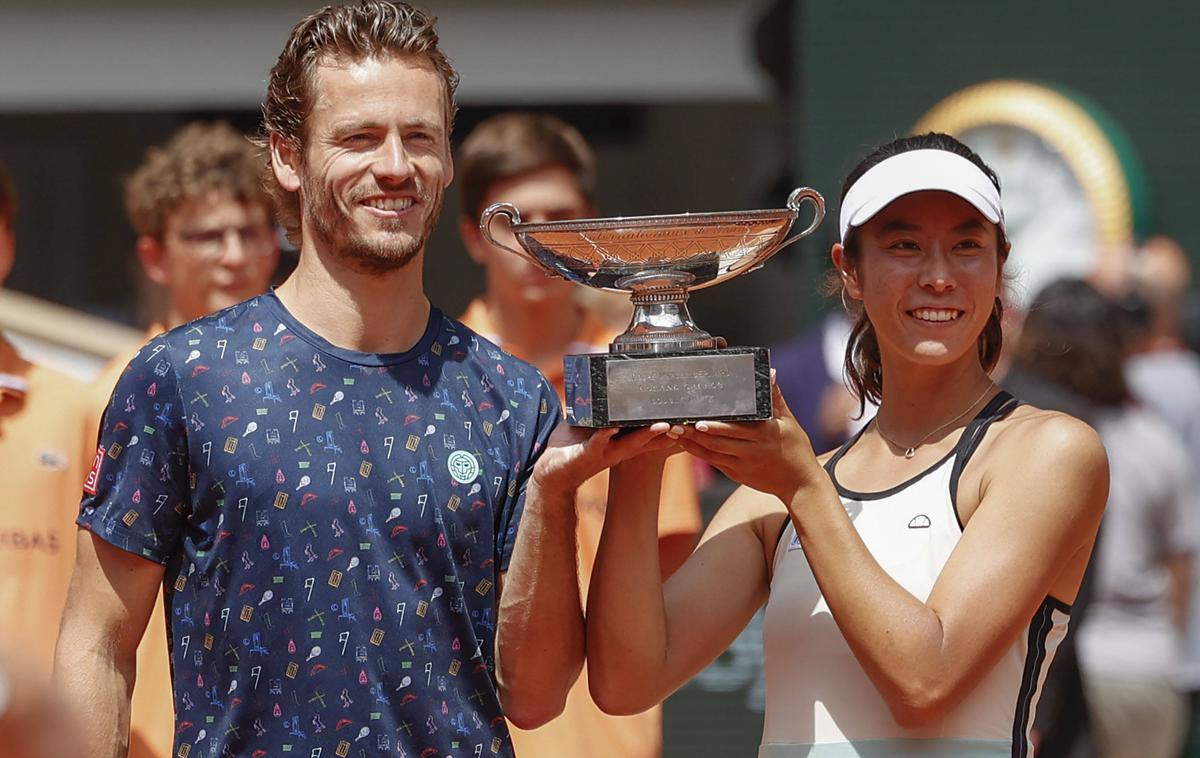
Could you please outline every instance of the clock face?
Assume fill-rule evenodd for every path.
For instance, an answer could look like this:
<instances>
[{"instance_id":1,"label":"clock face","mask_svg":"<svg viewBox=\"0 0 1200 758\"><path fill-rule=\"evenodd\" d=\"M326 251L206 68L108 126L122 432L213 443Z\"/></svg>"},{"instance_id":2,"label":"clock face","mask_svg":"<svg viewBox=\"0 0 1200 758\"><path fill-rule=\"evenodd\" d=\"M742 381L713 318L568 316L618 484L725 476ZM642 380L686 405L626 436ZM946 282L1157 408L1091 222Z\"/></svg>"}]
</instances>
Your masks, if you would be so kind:
<instances>
[{"instance_id":1,"label":"clock face","mask_svg":"<svg viewBox=\"0 0 1200 758\"><path fill-rule=\"evenodd\" d=\"M959 138L978 153L1000 178L1006 229L1013 247L1005 270L1010 276L1008 302L1024 311L1040 290L1053 281L1066 277L1085 277L1093 268L1098 257L1098 245L1096 217L1080 182L1061 155L1039 135L1015 125L985 124L962 130Z\"/></svg>"}]
</instances>

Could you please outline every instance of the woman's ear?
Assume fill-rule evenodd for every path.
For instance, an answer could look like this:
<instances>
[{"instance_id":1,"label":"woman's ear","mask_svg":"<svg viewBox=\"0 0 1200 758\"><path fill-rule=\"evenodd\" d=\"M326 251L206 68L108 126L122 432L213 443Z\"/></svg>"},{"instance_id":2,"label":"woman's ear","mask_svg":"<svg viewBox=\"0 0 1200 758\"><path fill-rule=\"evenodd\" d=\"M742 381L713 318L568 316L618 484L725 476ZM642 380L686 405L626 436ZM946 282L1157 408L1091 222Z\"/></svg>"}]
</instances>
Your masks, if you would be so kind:
<instances>
[{"instance_id":1,"label":"woman's ear","mask_svg":"<svg viewBox=\"0 0 1200 758\"><path fill-rule=\"evenodd\" d=\"M835 243L831 250L831 259L837 271L845 291L852 299L862 300L862 288L859 279L857 267L852 264L842 243Z\"/></svg>"},{"instance_id":2,"label":"woman's ear","mask_svg":"<svg viewBox=\"0 0 1200 758\"><path fill-rule=\"evenodd\" d=\"M1005 240L1003 248L1000 252L997 269L997 291L1002 291L1004 284L1004 268L1010 254L1012 245L1011 241Z\"/></svg>"}]
</instances>

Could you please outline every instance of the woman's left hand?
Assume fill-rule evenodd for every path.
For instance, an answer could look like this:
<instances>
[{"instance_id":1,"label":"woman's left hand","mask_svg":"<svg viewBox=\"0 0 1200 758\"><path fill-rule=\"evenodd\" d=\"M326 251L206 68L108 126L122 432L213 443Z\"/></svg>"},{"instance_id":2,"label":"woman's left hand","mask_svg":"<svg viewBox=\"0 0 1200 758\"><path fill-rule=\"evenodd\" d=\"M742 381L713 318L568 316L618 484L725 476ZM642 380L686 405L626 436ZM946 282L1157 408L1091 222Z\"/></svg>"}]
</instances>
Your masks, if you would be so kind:
<instances>
[{"instance_id":1,"label":"woman's left hand","mask_svg":"<svg viewBox=\"0 0 1200 758\"><path fill-rule=\"evenodd\" d=\"M677 438L682 449L708 463L730 478L756 490L778 496L785 504L790 503L795 492L809 482L820 470L809 439L788 408L772 374L773 417L767 421L740 422L700 421L693 425L674 425L667 435Z\"/></svg>"}]
</instances>

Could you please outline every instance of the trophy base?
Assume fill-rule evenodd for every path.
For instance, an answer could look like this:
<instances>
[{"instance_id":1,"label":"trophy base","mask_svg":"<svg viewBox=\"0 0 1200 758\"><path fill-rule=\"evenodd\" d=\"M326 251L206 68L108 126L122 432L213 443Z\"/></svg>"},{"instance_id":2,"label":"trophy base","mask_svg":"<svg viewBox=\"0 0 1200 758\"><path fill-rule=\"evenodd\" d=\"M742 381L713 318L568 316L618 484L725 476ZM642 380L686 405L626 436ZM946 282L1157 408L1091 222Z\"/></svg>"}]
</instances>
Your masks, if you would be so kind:
<instances>
[{"instance_id":1,"label":"trophy base","mask_svg":"<svg viewBox=\"0 0 1200 758\"><path fill-rule=\"evenodd\" d=\"M769 419L773 412L769 370L769 352L767 348L735 347L731 348L665 353L608 353L569 355L564 358L564 377L567 421L570 425L579 427L648 426L656 422L687 423L703 420L747 421Z\"/></svg>"}]
</instances>

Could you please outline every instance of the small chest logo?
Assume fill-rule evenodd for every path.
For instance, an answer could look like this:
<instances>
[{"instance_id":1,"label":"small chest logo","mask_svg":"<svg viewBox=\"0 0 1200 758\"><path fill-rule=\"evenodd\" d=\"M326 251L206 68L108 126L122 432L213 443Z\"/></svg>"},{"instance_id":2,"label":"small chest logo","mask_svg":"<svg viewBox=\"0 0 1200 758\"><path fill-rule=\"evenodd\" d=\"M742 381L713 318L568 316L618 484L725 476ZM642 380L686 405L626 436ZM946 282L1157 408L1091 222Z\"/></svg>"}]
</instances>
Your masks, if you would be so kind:
<instances>
[{"instance_id":1,"label":"small chest logo","mask_svg":"<svg viewBox=\"0 0 1200 758\"><path fill-rule=\"evenodd\" d=\"M911 519L908 525L908 529L927 529L931 527L931 522L928 516L924 514L919 514Z\"/></svg>"},{"instance_id":2,"label":"small chest logo","mask_svg":"<svg viewBox=\"0 0 1200 758\"><path fill-rule=\"evenodd\" d=\"M467 484L472 482L480 475L480 465L475 455L467 451L457 450L450 454L447 460L448 471L453 479L460 484Z\"/></svg>"}]
</instances>

